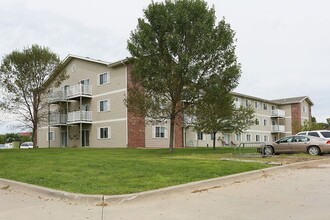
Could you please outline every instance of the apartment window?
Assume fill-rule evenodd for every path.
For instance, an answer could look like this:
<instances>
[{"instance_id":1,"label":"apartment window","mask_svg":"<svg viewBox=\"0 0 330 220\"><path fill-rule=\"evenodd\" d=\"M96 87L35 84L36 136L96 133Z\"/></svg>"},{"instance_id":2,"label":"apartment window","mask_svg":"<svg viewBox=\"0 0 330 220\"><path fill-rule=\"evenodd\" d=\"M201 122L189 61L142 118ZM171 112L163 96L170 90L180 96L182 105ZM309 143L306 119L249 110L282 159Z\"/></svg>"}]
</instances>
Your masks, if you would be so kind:
<instances>
[{"instance_id":1,"label":"apartment window","mask_svg":"<svg viewBox=\"0 0 330 220\"><path fill-rule=\"evenodd\" d=\"M263 108L264 110L268 110L268 105L265 103L263 103Z\"/></svg>"},{"instance_id":2,"label":"apartment window","mask_svg":"<svg viewBox=\"0 0 330 220\"><path fill-rule=\"evenodd\" d=\"M249 100L246 99L245 102L245 106L248 107L250 106L250 104Z\"/></svg>"},{"instance_id":3,"label":"apartment window","mask_svg":"<svg viewBox=\"0 0 330 220\"><path fill-rule=\"evenodd\" d=\"M246 136L246 141L250 142L251 140L251 136L252 135L248 134Z\"/></svg>"},{"instance_id":4,"label":"apartment window","mask_svg":"<svg viewBox=\"0 0 330 220\"><path fill-rule=\"evenodd\" d=\"M303 111L304 113L308 111L306 111L306 106L303 106Z\"/></svg>"},{"instance_id":5,"label":"apartment window","mask_svg":"<svg viewBox=\"0 0 330 220\"><path fill-rule=\"evenodd\" d=\"M103 85L109 83L110 81L110 74L108 73L103 73L99 75L99 85Z\"/></svg>"},{"instance_id":6,"label":"apartment window","mask_svg":"<svg viewBox=\"0 0 330 220\"><path fill-rule=\"evenodd\" d=\"M263 121L263 125L266 126L267 126L268 122L267 119L264 119Z\"/></svg>"},{"instance_id":7,"label":"apartment window","mask_svg":"<svg viewBox=\"0 0 330 220\"><path fill-rule=\"evenodd\" d=\"M153 126L152 128L153 138L167 138L167 128L163 126Z\"/></svg>"},{"instance_id":8,"label":"apartment window","mask_svg":"<svg viewBox=\"0 0 330 220\"><path fill-rule=\"evenodd\" d=\"M236 139L234 139L238 142L242 141L241 140L241 134L236 134Z\"/></svg>"},{"instance_id":9,"label":"apartment window","mask_svg":"<svg viewBox=\"0 0 330 220\"><path fill-rule=\"evenodd\" d=\"M260 121L259 118L256 118L255 121L255 125L260 125Z\"/></svg>"},{"instance_id":10,"label":"apartment window","mask_svg":"<svg viewBox=\"0 0 330 220\"><path fill-rule=\"evenodd\" d=\"M256 135L256 142L260 142L260 135Z\"/></svg>"},{"instance_id":11,"label":"apartment window","mask_svg":"<svg viewBox=\"0 0 330 220\"><path fill-rule=\"evenodd\" d=\"M99 103L98 112L105 112L110 111L110 100L101 100Z\"/></svg>"},{"instance_id":12,"label":"apartment window","mask_svg":"<svg viewBox=\"0 0 330 220\"><path fill-rule=\"evenodd\" d=\"M55 132L53 131L49 131L51 132L47 132L47 139L46 137L47 141L55 141Z\"/></svg>"},{"instance_id":13,"label":"apartment window","mask_svg":"<svg viewBox=\"0 0 330 220\"><path fill-rule=\"evenodd\" d=\"M211 136L211 140L213 140L217 137L215 137L216 135L214 133L209 136Z\"/></svg>"},{"instance_id":14,"label":"apartment window","mask_svg":"<svg viewBox=\"0 0 330 220\"><path fill-rule=\"evenodd\" d=\"M260 102L255 101L255 107L256 109L260 109Z\"/></svg>"},{"instance_id":15,"label":"apartment window","mask_svg":"<svg viewBox=\"0 0 330 220\"><path fill-rule=\"evenodd\" d=\"M100 129L99 127L98 135L98 139L107 139L111 137L110 132L111 128L110 130L110 127L101 127Z\"/></svg>"},{"instance_id":16,"label":"apartment window","mask_svg":"<svg viewBox=\"0 0 330 220\"><path fill-rule=\"evenodd\" d=\"M197 140L204 140L204 133L202 132L197 132Z\"/></svg>"},{"instance_id":17,"label":"apartment window","mask_svg":"<svg viewBox=\"0 0 330 220\"><path fill-rule=\"evenodd\" d=\"M264 142L268 142L268 136L266 135L264 135Z\"/></svg>"}]
</instances>

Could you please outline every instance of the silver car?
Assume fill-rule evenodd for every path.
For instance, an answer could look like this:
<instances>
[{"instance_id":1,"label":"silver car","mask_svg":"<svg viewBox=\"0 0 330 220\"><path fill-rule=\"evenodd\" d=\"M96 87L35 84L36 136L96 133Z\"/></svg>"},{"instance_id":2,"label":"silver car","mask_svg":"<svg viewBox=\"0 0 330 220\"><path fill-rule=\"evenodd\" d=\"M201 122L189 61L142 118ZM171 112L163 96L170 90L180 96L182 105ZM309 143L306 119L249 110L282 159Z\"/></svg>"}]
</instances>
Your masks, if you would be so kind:
<instances>
[{"instance_id":1,"label":"silver car","mask_svg":"<svg viewBox=\"0 0 330 220\"><path fill-rule=\"evenodd\" d=\"M319 155L325 153L330 153L330 140L325 140L325 139L312 136L300 135L294 135L292 136L288 136L280 139L274 142L270 143L267 144L264 150L264 154L267 155L277 154L282 153L308 153L311 155Z\"/></svg>"}]
</instances>

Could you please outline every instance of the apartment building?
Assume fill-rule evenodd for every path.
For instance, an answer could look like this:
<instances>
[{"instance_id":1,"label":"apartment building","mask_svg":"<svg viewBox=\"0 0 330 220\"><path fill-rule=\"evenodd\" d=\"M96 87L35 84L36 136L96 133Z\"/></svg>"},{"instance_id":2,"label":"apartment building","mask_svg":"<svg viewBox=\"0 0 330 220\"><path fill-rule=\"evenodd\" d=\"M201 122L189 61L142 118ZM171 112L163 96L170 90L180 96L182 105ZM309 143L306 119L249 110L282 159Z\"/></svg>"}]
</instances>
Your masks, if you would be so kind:
<instances>
[{"instance_id":1,"label":"apartment building","mask_svg":"<svg viewBox=\"0 0 330 220\"><path fill-rule=\"evenodd\" d=\"M313 103L308 96L287 98L274 100L268 100L239 93L233 92L235 107L244 106L251 106L255 111L254 125L241 134L226 134L218 133L215 138L216 138L216 146L229 145L236 145L242 142L267 142L274 141L285 136L298 133L300 131L301 127L305 120L311 121L311 109ZM186 129L185 142L187 146L212 146L213 142L213 135L200 132L193 131L193 127L188 125Z\"/></svg>"},{"instance_id":2,"label":"apartment building","mask_svg":"<svg viewBox=\"0 0 330 220\"><path fill-rule=\"evenodd\" d=\"M59 73L54 73L50 79L46 84L48 87L48 93L46 99L49 105L48 113L48 119L39 125L38 134L38 147L42 148L49 147L97 147L101 148L110 147L168 147L169 139L167 136L169 128L167 123L152 125L146 125L145 120L127 111L124 100L127 96L128 89L132 84L130 78L131 66L127 59L122 60L112 63L74 55L68 55L63 62L63 69L60 71L65 71L69 78L63 81L59 87L55 87L51 80ZM182 126L176 126L175 147L182 147Z\"/></svg>"},{"instance_id":3,"label":"apartment building","mask_svg":"<svg viewBox=\"0 0 330 220\"><path fill-rule=\"evenodd\" d=\"M55 87L52 80L60 72L55 72L46 83L49 89L45 99L49 107L46 113L48 115L47 120L39 124L38 133L38 147L42 148L53 147L96 147L100 148L119 147L169 147L169 123L155 124L147 124L144 118L138 117L128 111L123 101L127 97L128 89L132 84L130 77L131 65L126 59L112 63L74 55L69 55L62 61L63 67L61 71L65 71L69 78L63 81L59 87ZM248 141L273 141L283 136L296 133L300 125L306 120L310 120L312 103L308 96L275 100L267 100L233 92L235 99L235 105L253 106L255 110L255 125L241 134L217 134L214 138L209 134L195 131L193 126L183 122L188 120L179 120L175 126L175 147L194 146L211 146L215 137L218 147L226 143L230 145Z\"/></svg>"}]
</instances>

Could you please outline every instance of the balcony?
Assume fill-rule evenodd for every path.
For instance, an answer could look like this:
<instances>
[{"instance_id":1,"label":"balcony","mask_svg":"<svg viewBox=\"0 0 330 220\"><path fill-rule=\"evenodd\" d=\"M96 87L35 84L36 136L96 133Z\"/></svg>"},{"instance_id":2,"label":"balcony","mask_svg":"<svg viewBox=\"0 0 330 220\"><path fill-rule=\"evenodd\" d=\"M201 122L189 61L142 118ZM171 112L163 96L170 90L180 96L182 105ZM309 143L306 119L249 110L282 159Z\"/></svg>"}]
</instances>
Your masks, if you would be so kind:
<instances>
[{"instance_id":1,"label":"balcony","mask_svg":"<svg viewBox=\"0 0 330 220\"><path fill-rule=\"evenodd\" d=\"M88 85L79 84L77 85L71 86L67 89L67 93L66 96L68 99L72 98L81 97L79 96L87 97L91 97L92 93L92 86Z\"/></svg>"},{"instance_id":2,"label":"balcony","mask_svg":"<svg viewBox=\"0 0 330 220\"><path fill-rule=\"evenodd\" d=\"M285 126L283 125L272 125L271 130L272 133L280 133L285 132Z\"/></svg>"},{"instance_id":3,"label":"balcony","mask_svg":"<svg viewBox=\"0 0 330 220\"><path fill-rule=\"evenodd\" d=\"M66 100L66 96L64 92L62 91L58 91L54 92L50 94L49 94L48 98L48 102L51 103L55 103L59 102L64 101Z\"/></svg>"},{"instance_id":4,"label":"balcony","mask_svg":"<svg viewBox=\"0 0 330 220\"><path fill-rule=\"evenodd\" d=\"M76 111L72 112L69 112L68 114L68 118L67 122L68 124L83 123L91 123L92 121L92 111Z\"/></svg>"},{"instance_id":5,"label":"balcony","mask_svg":"<svg viewBox=\"0 0 330 220\"><path fill-rule=\"evenodd\" d=\"M65 125L67 124L67 120L68 118L67 114L53 113L51 113L50 116L49 120L49 124L55 126Z\"/></svg>"},{"instance_id":6,"label":"balcony","mask_svg":"<svg viewBox=\"0 0 330 220\"><path fill-rule=\"evenodd\" d=\"M274 110L272 110L271 113L271 117L277 117L284 118L285 116L285 111L284 110L276 109Z\"/></svg>"}]
</instances>

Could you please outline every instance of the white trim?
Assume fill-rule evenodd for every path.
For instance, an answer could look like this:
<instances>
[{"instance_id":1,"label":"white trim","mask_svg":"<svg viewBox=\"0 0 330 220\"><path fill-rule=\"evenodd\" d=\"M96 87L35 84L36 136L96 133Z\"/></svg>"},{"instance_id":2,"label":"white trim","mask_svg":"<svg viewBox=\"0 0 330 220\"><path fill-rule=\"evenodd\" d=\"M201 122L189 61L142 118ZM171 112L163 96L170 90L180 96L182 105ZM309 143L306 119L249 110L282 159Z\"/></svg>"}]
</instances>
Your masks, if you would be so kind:
<instances>
[{"instance_id":1,"label":"white trim","mask_svg":"<svg viewBox=\"0 0 330 220\"><path fill-rule=\"evenodd\" d=\"M119 118L117 119L108 120L98 121L93 121L92 124L98 124L102 123L115 122L123 121L127 121L127 118Z\"/></svg>"},{"instance_id":2,"label":"white trim","mask_svg":"<svg viewBox=\"0 0 330 220\"><path fill-rule=\"evenodd\" d=\"M127 88L123 89L121 89L105 93L102 93L97 95L93 95L92 98L95 98L103 96L110 95L123 92L127 92Z\"/></svg>"},{"instance_id":3,"label":"white trim","mask_svg":"<svg viewBox=\"0 0 330 220\"><path fill-rule=\"evenodd\" d=\"M97 86L103 86L109 84L110 84L110 72L108 71L104 71L106 72L103 72L97 75L98 79L97 77ZM106 74L106 76L107 82L102 84L101 84L100 80L100 76Z\"/></svg>"},{"instance_id":4,"label":"white trim","mask_svg":"<svg viewBox=\"0 0 330 220\"><path fill-rule=\"evenodd\" d=\"M107 126L103 126L105 127L98 127L97 130L97 139L100 140L111 139L111 127ZM101 129L105 129L106 127L108 130L107 135L109 136L106 138L101 138Z\"/></svg>"}]
</instances>

